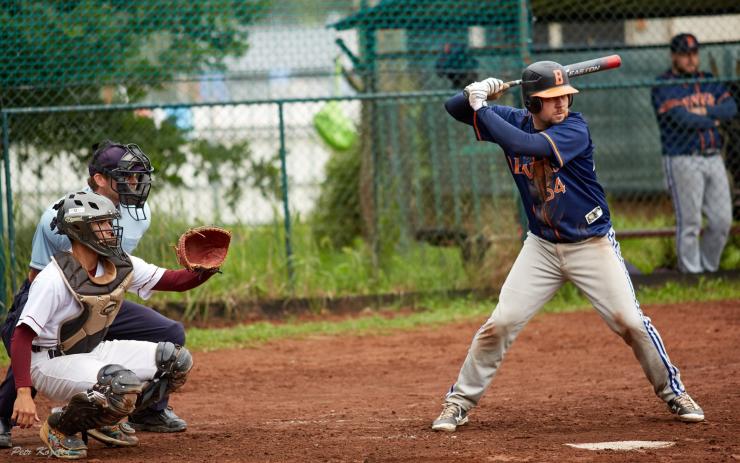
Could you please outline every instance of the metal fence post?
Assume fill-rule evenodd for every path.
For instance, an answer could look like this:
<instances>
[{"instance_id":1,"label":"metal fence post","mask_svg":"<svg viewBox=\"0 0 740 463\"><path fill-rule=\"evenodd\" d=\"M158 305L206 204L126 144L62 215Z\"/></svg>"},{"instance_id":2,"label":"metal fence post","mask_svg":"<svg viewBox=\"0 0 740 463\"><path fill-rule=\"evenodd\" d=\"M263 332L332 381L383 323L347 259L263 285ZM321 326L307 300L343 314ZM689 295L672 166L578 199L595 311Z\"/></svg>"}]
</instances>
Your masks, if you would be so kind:
<instances>
[{"instance_id":1,"label":"metal fence post","mask_svg":"<svg viewBox=\"0 0 740 463\"><path fill-rule=\"evenodd\" d=\"M289 204L288 182L287 169L287 151L285 147L285 127L284 120L283 101L278 101L279 131L280 146L279 151L281 166L281 179L283 200L284 216L285 241L288 277L291 290L294 288L294 280L293 257L291 237L292 231Z\"/></svg>"},{"instance_id":2,"label":"metal fence post","mask_svg":"<svg viewBox=\"0 0 740 463\"><path fill-rule=\"evenodd\" d=\"M5 173L5 190L7 206L8 245L10 259L9 274L11 285L12 294L14 295L16 291L16 287L14 270L16 267L15 242L15 235L13 211L13 206L9 149L9 122L7 113L3 113L3 158Z\"/></svg>"},{"instance_id":3,"label":"metal fence post","mask_svg":"<svg viewBox=\"0 0 740 463\"><path fill-rule=\"evenodd\" d=\"M4 231L4 217L2 200L0 200L0 306L0 314L4 314L7 310L6 277L6 259ZM6 112L2 112L2 142L3 158L7 158L9 149L8 144L9 140L8 127L8 115Z\"/></svg>"}]
</instances>

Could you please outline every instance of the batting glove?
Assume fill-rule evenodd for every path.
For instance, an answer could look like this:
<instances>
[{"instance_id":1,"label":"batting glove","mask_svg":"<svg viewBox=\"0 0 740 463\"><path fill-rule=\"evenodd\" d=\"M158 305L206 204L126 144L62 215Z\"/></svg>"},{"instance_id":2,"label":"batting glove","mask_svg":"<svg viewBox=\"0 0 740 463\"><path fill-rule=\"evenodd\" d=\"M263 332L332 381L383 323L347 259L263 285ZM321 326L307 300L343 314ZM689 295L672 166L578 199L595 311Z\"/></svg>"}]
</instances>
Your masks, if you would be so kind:
<instances>
[{"instance_id":1,"label":"batting glove","mask_svg":"<svg viewBox=\"0 0 740 463\"><path fill-rule=\"evenodd\" d=\"M488 90L489 89L488 85L483 82L474 82L466 87L465 86L464 93L467 95L469 103L472 109L476 111L482 107L487 106Z\"/></svg>"},{"instance_id":2,"label":"batting glove","mask_svg":"<svg viewBox=\"0 0 740 463\"><path fill-rule=\"evenodd\" d=\"M491 100L495 100L499 98L510 86L502 81L502 80L495 78L490 77L481 82L486 85L488 89L487 98Z\"/></svg>"}]
</instances>

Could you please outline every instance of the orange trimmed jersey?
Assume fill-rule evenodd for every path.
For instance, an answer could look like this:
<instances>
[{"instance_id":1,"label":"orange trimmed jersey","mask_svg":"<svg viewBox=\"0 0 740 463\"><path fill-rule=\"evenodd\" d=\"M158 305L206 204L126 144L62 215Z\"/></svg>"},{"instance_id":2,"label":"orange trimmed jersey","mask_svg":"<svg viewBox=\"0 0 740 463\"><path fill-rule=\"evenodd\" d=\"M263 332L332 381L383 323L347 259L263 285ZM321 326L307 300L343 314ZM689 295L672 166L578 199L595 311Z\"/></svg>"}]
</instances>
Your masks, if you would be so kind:
<instances>
[{"instance_id":1,"label":"orange trimmed jersey","mask_svg":"<svg viewBox=\"0 0 740 463\"><path fill-rule=\"evenodd\" d=\"M604 191L597 178L593 156L594 149L587 123L579 113L570 112L565 121L538 132L534 127L531 114L525 110L497 105L484 108L473 114L472 123L478 139L497 143L502 146L511 172L522 199L531 232L544 239L556 243L578 242L593 237L606 235L611 227L610 214ZM500 134L498 124L510 124L505 133L522 141L517 144L498 139L492 134ZM520 146L519 152L511 152L509 146ZM539 136L547 142L542 143ZM466 111L461 105L460 110Z\"/></svg>"},{"instance_id":2,"label":"orange trimmed jersey","mask_svg":"<svg viewBox=\"0 0 740 463\"><path fill-rule=\"evenodd\" d=\"M725 86L718 82L697 83L677 83L673 85L663 85L654 87L651 92L652 102L659 126L663 154L668 156L692 154L706 152L718 152L722 148L723 140L714 120L731 119L737 111L735 103L730 93ZM669 70L657 77L657 82L668 82L679 79L699 78L713 78L712 74L701 72L691 75L678 75ZM708 115L701 115L691 112L695 108L703 108Z\"/></svg>"}]
</instances>

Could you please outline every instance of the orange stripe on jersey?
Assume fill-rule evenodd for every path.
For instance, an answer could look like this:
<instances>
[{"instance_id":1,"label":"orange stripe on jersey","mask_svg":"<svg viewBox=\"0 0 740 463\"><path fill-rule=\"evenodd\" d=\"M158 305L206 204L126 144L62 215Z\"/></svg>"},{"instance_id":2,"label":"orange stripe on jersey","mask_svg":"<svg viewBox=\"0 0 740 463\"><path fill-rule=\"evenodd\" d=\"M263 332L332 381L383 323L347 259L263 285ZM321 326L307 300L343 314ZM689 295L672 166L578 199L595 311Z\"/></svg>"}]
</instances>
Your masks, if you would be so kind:
<instances>
[{"instance_id":1,"label":"orange stripe on jersey","mask_svg":"<svg viewBox=\"0 0 740 463\"><path fill-rule=\"evenodd\" d=\"M548 135L544 132L537 132L540 134L544 136L550 144L552 147L561 168L564 164L562 158L556 145L549 135Z\"/></svg>"},{"instance_id":2,"label":"orange stripe on jersey","mask_svg":"<svg viewBox=\"0 0 740 463\"><path fill-rule=\"evenodd\" d=\"M676 107L683 106L687 106L684 100L679 98L667 99L659 108L657 113L662 114Z\"/></svg>"},{"instance_id":3,"label":"orange stripe on jersey","mask_svg":"<svg viewBox=\"0 0 740 463\"><path fill-rule=\"evenodd\" d=\"M547 209L547 203L543 203L542 206L542 215L545 220L547 224L553 231L557 239L561 239L561 237L558 231L553 225L550 219L547 214L546 207Z\"/></svg>"},{"instance_id":4,"label":"orange stripe on jersey","mask_svg":"<svg viewBox=\"0 0 740 463\"><path fill-rule=\"evenodd\" d=\"M476 135L477 140L481 141L481 138L477 123L477 112L474 112L473 120L473 124Z\"/></svg>"}]
</instances>

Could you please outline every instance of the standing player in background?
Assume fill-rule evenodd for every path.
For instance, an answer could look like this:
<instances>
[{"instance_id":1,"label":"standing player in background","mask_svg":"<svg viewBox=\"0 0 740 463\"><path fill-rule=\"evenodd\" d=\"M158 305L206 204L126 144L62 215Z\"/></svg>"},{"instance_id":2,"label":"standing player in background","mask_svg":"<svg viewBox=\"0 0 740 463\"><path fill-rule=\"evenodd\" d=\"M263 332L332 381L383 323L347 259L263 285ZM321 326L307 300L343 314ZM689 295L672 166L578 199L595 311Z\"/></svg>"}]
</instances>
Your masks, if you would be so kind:
<instances>
[{"instance_id":1,"label":"standing player in background","mask_svg":"<svg viewBox=\"0 0 740 463\"><path fill-rule=\"evenodd\" d=\"M722 84L697 82L655 86L652 91L652 100L660 130L665 172L672 198L677 223L676 244L679 271L690 273L714 272L718 270L720 259L732 224L732 204L729 184L722 156L723 139L717 128L721 121L729 120L737 113L737 107L729 91ZM660 84L680 79L712 78L712 74L699 71L698 40L691 34L677 34L670 42L672 68L656 78ZM707 227L700 241L702 223L702 211L707 219Z\"/></svg>"},{"instance_id":2,"label":"standing player in background","mask_svg":"<svg viewBox=\"0 0 740 463\"><path fill-rule=\"evenodd\" d=\"M495 375L506 352L522 328L568 279L572 281L588 298L609 327L631 347L658 396L684 421L703 421L704 413L684 389L678 370L669 359L658 332L640 309L612 227L604 191L596 178L592 145L588 125L580 114L568 111L577 89L570 86L566 70L556 62L542 61L528 66L522 74L522 92L527 110L503 106L487 106L487 99L496 99L509 87L500 80L491 78L467 86L468 99L461 92L446 102L446 109L457 120L473 126L477 139L497 143L502 147L528 216L529 230L521 250L501 290L498 303L491 316L476 333L458 377L446 396L442 412L432 425L434 430L451 432L468 421L468 412L477 404Z\"/></svg>"},{"instance_id":3,"label":"standing player in background","mask_svg":"<svg viewBox=\"0 0 740 463\"><path fill-rule=\"evenodd\" d=\"M93 155L88 167L89 174L87 191L94 191L113 201L122 213L121 222L123 228L122 247L127 252L131 254L150 225L150 210L147 200L151 185L152 166L147 156L136 144L125 145L109 141L93 145ZM179 345L185 344L185 331L181 323L167 318L152 309L126 300L108 332L106 339L135 340L156 342L166 341ZM28 278L17 293L3 328L3 341L8 352L13 329L23 310L31 283L56 253L70 249L70 242L67 236L54 233L49 226L57 212L50 206L44 213L38 225L33 239L31 260ZM139 430L155 432L173 432L186 430L187 424L168 407L166 398L148 409L138 411L130 420L131 426ZM13 371L10 367L0 389L0 447L12 448L11 431L11 413L16 394ZM117 445L123 445L132 440L133 430L123 424L122 430L111 430L119 436L108 436L120 440Z\"/></svg>"}]
</instances>

